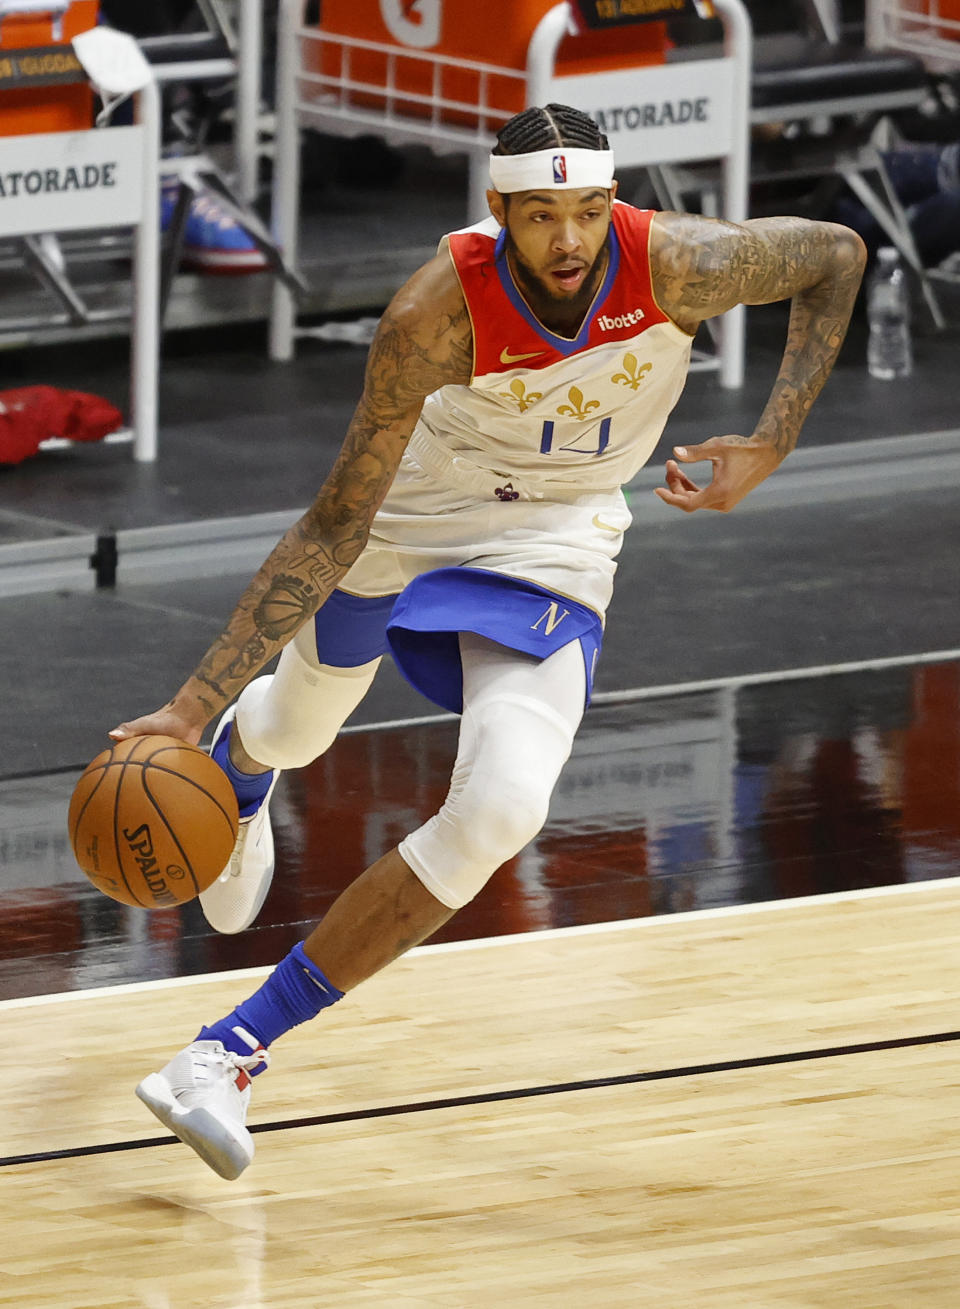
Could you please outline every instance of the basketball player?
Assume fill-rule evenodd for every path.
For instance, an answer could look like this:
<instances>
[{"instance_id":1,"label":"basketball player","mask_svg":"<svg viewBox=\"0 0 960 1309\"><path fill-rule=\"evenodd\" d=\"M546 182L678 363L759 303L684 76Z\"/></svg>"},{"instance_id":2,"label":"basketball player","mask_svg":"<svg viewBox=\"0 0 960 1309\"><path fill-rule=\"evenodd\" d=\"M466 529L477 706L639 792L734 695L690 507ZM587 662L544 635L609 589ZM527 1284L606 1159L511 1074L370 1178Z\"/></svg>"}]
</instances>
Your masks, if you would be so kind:
<instances>
[{"instance_id":1,"label":"basketball player","mask_svg":"<svg viewBox=\"0 0 960 1309\"><path fill-rule=\"evenodd\" d=\"M359 876L257 992L139 1085L138 1096L221 1176L236 1178L252 1159L253 1143L245 1124L251 1077L267 1068L269 1045L438 929L538 833L588 699L618 552L631 517L620 489L649 458L684 384L693 335L702 321L736 306L793 298L785 355L768 402L751 436L716 436L669 459L660 499L682 511L730 510L777 467L792 448L841 346L864 266L863 243L846 228L787 217L731 223L616 204L612 156L591 118L567 106L528 109L505 124L491 159L490 219L444 239L437 254L400 290L384 314L369 355L364 390L335 466L310 508L276 546L197 669L165 708L113 730L113 738L159 732L196 743L209 720L231 703L216 729L213 752L236 788L242 819L237 849L219 881L200 897L206 917L217 930L235 933L254 921L274 871L267 805L281 769L305 765L328 747L365 692L387 647L411 683L447 709L462 711L459 749L448 797L439 812ZM683 466L709 460L713 476L700 487ZM276 675L250 680L282 648Z\"/></svg>"}]
</instances>

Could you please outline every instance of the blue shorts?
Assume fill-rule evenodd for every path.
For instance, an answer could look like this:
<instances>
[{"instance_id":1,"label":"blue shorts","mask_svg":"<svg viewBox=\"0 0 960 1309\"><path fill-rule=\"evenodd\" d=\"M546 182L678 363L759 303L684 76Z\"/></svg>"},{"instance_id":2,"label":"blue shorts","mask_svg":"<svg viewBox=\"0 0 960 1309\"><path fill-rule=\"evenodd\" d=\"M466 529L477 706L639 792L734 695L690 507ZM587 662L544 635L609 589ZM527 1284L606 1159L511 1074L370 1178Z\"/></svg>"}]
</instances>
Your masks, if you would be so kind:
<instances>
[{"instance_id":1,"label":"blue shorts","mask_svg":"<svg viewBox=\"0 0 960 1309\"><path fill-rule=\"evenodd\" d=\"M402 675L419 692L442 707L458 713L462 711L462 677L458 633L468 631L540 659L576 639L584 654L588 704L602 641L602 622L597 612L539 586L495 572L461 566L433 570L418 576L397 595L367 598L335 590L315 616L318 662L337 667L356 667L390 651Z\"/></svg>"}]
</instances>

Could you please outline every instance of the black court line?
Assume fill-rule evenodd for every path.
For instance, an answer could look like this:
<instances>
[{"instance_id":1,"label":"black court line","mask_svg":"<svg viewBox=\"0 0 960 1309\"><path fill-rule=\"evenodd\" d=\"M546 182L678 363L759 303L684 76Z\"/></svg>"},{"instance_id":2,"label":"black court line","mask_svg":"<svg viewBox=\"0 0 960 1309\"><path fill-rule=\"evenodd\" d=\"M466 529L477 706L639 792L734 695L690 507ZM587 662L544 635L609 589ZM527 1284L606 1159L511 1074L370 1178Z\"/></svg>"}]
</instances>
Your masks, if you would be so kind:
<instances>
[{"instance_id":1,"label":"black court line","mask_svg":"<svg viewBox=\"0 0 960 1309\"><path fill-rule=\"evenodd\" d=\"M290 1130L509 1101L690 1077L958 1041L960 1030L811 1050L581 1080L362 1109L253 1125L249 1129L252 1134ZM176 1143L175 1136L163 1136L4 1157L0 1157L0 1168L165 1146Z\"/></svg>"}]
</instances>

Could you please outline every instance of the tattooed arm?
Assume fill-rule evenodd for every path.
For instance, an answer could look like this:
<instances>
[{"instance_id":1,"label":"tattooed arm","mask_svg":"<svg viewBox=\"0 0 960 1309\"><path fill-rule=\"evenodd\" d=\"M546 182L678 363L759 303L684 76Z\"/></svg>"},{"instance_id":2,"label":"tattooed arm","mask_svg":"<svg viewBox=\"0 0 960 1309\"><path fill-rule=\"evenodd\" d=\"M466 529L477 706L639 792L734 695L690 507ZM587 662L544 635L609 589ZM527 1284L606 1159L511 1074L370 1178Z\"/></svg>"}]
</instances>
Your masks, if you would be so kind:
<instances>
[{"instance_id":1,"label":"tattooed arm","mask_svg":"<svg viewBox=\"0 0 960 1309\"><path fill-rule=\"evenodd\" d=\"M115 739L151 733L168 734L195 743L207 722L222 710L321 606L365 547L372 519L387 493L427 395L444 385L469 382L472 365L472 335L467 311L449 256L442 254L423 267L396 296L384 314L369 353L363 392L334 467L309 509L283 536L241 597L229 621L189 679L168 704L157 713L121 725L109 734Z\"/></svg>"},{"instance_id":2,"label":"tattooed arm","mask_svg":"<svg viewBox=\"0 0 960 1309\"><path fill-rule=\"evenodd\" d=\"M656 492L667 503L690 512L703 507L728 511L773 471L794 447L804 420L831 371L844 338L863 272L866 252L858 235L843 226L788 217L750 220L739 225L689 215L666 213L658 215L652 227L651 256L654 289L661 307L681 329L694 333L700 322L740 304L756 305L792 298L786 348L774 387L752 436L715 437L695 447L679 448L674 452L680 462L712 461L713 481L701 491L672 460L667 461L667 487Z\"/></svg>"}]
</instances>

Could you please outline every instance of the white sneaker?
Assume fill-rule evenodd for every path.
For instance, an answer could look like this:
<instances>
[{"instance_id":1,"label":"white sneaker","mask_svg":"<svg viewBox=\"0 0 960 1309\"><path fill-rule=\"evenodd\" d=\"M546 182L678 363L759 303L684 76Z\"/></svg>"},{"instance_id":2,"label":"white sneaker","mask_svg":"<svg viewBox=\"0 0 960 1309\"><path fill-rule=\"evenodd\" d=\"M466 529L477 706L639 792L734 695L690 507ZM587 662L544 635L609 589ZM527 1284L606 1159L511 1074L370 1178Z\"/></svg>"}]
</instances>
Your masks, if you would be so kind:
<instances>
[{"instance_id":1,"label":"white sneaker","mask_svg":"<svg viewBox=\"0 0 960 1309\"><path fill-rule=\"evenodd\" d=\"M219 1040L195 1041L179 1053L159 1072L148 1075L136 1088L137 1096L169 1130L199 1155L214 1171L227 1180L235 1180L251 1162L254 1154L253 1140L245 1124L250 1095L250 1069L269 1062L269 1053L262 1047L255 1048L250 1055L239 1055L227 1050Z\"/></svg>"},{"instance_id":2,"label":"white sneaker","mask_svg":"<svg viewBox=\"0 0 960 1309\"><path fill-rule=\"evenodd\" d=\"M281 771L275 768L269 789L255 813L240 820L237 842L227 864L219 877L199 898L204 915L209 924L220 933L231 934L242 931L254 921L262 906L272 881L275 862L274 842L269 815L269 803ZM234 718L236 706L232 704L220 719L214 738L215 745L226 727Z\"/></svg>"}]
</instances>

